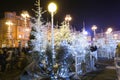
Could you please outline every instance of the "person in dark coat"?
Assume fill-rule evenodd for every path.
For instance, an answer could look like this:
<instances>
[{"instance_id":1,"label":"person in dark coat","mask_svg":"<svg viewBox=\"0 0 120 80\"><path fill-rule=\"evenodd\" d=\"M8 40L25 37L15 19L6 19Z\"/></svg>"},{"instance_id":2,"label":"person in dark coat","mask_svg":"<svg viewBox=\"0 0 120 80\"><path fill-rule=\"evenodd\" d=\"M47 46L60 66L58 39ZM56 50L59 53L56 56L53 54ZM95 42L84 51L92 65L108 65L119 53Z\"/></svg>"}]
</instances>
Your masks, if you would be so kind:
<instances>
[{"instance_id":1,"label":"person in dark coat","mask_svg":"<svg viewBox=\"0 0 120 80\"><path fill-rule=\"evenodd\" d=\"M97 46L95 45L96 46L91 46L90 48L91 52L93 52L97 50Z\"/></svg>"}]
</instances>

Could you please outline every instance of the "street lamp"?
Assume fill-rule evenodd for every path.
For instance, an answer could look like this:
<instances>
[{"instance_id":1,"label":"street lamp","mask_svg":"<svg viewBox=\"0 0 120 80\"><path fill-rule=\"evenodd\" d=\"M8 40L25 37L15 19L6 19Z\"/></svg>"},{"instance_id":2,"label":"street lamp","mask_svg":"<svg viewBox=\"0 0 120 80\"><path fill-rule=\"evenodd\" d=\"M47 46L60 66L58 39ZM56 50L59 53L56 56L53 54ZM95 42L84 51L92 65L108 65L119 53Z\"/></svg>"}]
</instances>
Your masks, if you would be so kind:
<instances>
[{"instance_id":1,"label":"street lamp","mask_svg":"<svg viewBox=\"0 0 120 80\"><path fill-rule=\"evenodd\" d=\"M21 15L23 17L24 21L24 31L23 29L24 35L23 36L25 40L26 37L24 36L28 35L28 31L26 31L30 28L27 27L27 19L30 17L27 11L23 11ZM21 41L20 40L20 42L21 42ZM26 41L25 42L26 44Z\"/></svg>"},{"instance_id":2,"label":"street lamp","mask_svg":"<svg viewBox=\"0 0 120 80\"><path fill-rule=\"evenodd\" d=\"M21 15L24 19L24 24L26 29L27 22L27 18L29 18L30 17L27 11L23 11Z\"/></svg>"},{"instance_id":3,"label":"street lamp","mask_svg":"<svg viewBox=\"0 0 120 80\"><path fill-rule=\"evenodd\" d=\"M106 33L107 42L109 43L110 39L111 40L113 36L111 33L112 33L112 28L108 28L106 32Z\"/></svg>"},{"instance_id":4,"label":"street lamp","mask_svg":"<svg viewBox=\"0 0 120 80\"><path fill-rule=\"evenodd\" d=\"M112 28L108 28L106 33L110 34L112 32Z\"/></svg>"},{"instance_id":5,"label":"street lamp","mask_svg":"<svg viewBox=\"0 0 120 80\"><path fill-rule=\"evenodd\" d=\"M13 25L12 21L8 21L4 24L8 25L8 31L9 37L8 35L9 39L12 38L12 31L11 26Z\"/></svg>"},{"instance_id":6,"label":"street lamp","mask_svg":"<svg viewBox=\"0 0 120 80\"><path fill-rule=\"evenodd\" d=\"M94 34L94 39L95 39L97 26L95 25L93 25L91 29L93 30Z\"/></svg>"},{"instance_id":7,"label":"street lamp","mask_svg":"<svg viewBox=\"0 0 120 80\"><path fill-rule=\"evenodd\" d=\"M111 34L112 30L112 28L108 28L106 32L107 36L109 34Z\"/></svg>"},{"instance_id":8,"label":"street lamp","mask_svg":"<svg viewBox=\"0 0 120 80\"><path fill-rule=\"evenodd\" d=\"M71 19L73 18L69 15L66 15L65 20L67 23L69 27L69 21L73 20Z\"/></svg>"},{"instance_id":9,"label":"street lamp","mask_svg":"<svg viewBox=\"0 0 120 80\"><path fill-rule=\"evenodd\" d=\"M56 4L52 2L52 4L51 2L48 6L48 10L51 14L51 41L52 53L52 62L53 66L52 64L53 67L55 63L54 59L55 61L55 57L54 44L54 33L53 24L53 20L54 14L57 9L57 8Z\"/></svg>"},{"instance_id":10,"label":"street lamp","mask_svg":"<svg viewBox=\"0 0 120 80\"><path fill-rule=\"evenodd\" d=\"M11 26L14 24L10 21L8 21L4 24L8 25L8 32L11 32Z\"/></svg>"}]
</instances>

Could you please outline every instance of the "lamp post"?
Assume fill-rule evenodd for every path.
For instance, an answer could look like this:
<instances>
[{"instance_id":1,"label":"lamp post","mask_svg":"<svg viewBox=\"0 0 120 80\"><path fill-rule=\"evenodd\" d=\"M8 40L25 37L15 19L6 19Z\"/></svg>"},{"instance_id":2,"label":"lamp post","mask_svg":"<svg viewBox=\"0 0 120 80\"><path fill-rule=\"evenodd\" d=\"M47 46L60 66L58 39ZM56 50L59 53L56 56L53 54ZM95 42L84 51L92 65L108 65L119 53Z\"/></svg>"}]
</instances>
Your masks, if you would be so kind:
<instances>
[{"instance_id":1,"label":"lamp post","mask_svg":"<svg viewBox=\"0 0 120 80\"><path fill-rule=\"evenodd\" d=\"M23 11L21 15L24 19L24 24L26 29L27 23L27 18L29 18L30 17L27 11Z\"/></svg>"},{"instance_id":2,"label":"lamp post","mask_svg":"<svg viewBox=\"0 0 120 80\"><path fill-rule=\"evenodd\" d=\"M10 21L8 21L4 24L8 25L8 32L11 32L11 26L14 24Z\"/></svg>"},{"instance_id":3,"label":"lamp post","mask_svg":"<svg viewBox=\"0 0 120 80\"><path fill-rule=\"evenodd\" d=\"M106 33L110 34L112 32L112 28L108 28Z\"/></svg>"},{"instance_id":4,"label":"lamp post","mask_svg":"<svg viewBox=\"0 0 120 80\"><path fill-rule=\"evenodd\" d=\"M52 67L54 67L55 63L55 57L54 44L54 32L53 23L54 19L53 21L54 17L54 14L57 8L56 4L52 2L52 4L51 2L48 6L48 10L51 14L51 41L52 53Z\"/></svg>"},{"instance_id":5,"label":"lamp post","mask_svg":"<svg viewBox=\"0 0 120 80\"><path fill-rule=\"evenodd\" d=\"M112 36L111 32L112 34L112 28L108 28L106 32L107 41L109 42L110 39L111 41Z\"/></svg>"},{"instance_id":6,"label":"lamp post","mask_svg":"<svg viewBox=\"0 0 120 80\"><path fill-rule=\"evenodd\" d=\"M69 21L73 20L71 19L73 18L69 15L66 15L65 20L66 21L68 26L69 26Z\"/></svg>"},{"instance_id":7,"label":"lamp post","mask_svg":"<svg viewBox=\"0 0 120 80\"><path fill-rule=\"evenodd\" d=\"M27 19L30 17L27 11L23 11L21 15L23 17L24 21L24 32L23 30L24 33L23 38L25 39L26 38L25 35L27 35L28 31L26 30L28 29L27 24ZM27 43L27 41L24 42ZM20 40L20 42L21 42L21 41Z\"/></svg>"},{"instance_id":8,"label":"lamp post","mask_svg":"<svg viewBox=\"0 0 120 80\"><path fill-rule=\"evenodd\" d=\"M95 39L97 26L95 25L93 25L91 29L93 30L94 34L94 39Z\"/></svg>"},{"instance_id":9,"label":"lamp post","mask_svg":"<svg viewBox=\"0 0 120 80\"><path fill-rule=\"evenodd\" d=\"M12 31L11 26L13 25L12 21L8 21L4 24L8 25L8 37L10 41L10 37L12 40Z\"/></svg>"},{"instance_id":10,"label":"lamp post","mask_svg":"<svg viewBox=\"0 0 120 80\"><path fill-rule=\"evenodd\" d=\"M106 36L107 35L110 35L112 31L112 28L108 28L106 32ZM109 37L110 37L111 36L109 36Z\"/></svg>"}]
</instances>

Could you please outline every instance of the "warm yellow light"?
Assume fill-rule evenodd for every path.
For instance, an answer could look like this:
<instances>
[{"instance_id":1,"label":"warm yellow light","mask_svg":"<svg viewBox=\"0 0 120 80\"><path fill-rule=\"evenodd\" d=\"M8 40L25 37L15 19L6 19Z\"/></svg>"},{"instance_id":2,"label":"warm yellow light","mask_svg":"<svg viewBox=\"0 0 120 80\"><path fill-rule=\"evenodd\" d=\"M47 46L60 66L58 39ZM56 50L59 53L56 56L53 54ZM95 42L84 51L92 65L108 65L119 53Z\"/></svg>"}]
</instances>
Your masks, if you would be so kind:
<instances>
[{"instance_id":1,"label":"warm yellow light","mask_svg":"<svg viewBox=\"0 0 120 80\"><path fill-rule=\"evenodd\" d=\"M94 24L91 29L94 30L98 29L97 28L96 24L95 26Z\"/></svg>"},{"instance_id":2,"label":"warm yellow light","mask_svg":"<svg viewBox=\"0 0 120 80\"><path fill-rule=\"evenodd\" d=\"M10 21L8 21L4 24L10 25L9 26L14 24Z\"/></svg>"},{"instance_id":3,"label":"warm yellow light","mask_svg":"<svg viewBox=\"0 0 120 80\"><path fill-rule=\"evenodd\" d=\"M22 38L21 34L20 36L19 34L19 38Z\"/></svg>"},{"instance_id":4,"label":"warm yellow light","mask_svg":"<svg viewBox=\"0 0 120 80\"><path fill-rule=\"evenodd\" d=\"M8 21L4 24L8 25L8 32L11 32L12 31L11 26L14 24L10 21Z\"/></svg>"},{"instance_id":5,"label":"warm yellow light","mask_svg":"<svg viewBox=\"0 0 120 80\"><path fill-rule=\"evenodd\" d=\"M27 31L27 32L31 30L28 28L26 28L25 31Z\"/></svg>"},{"instance_id":6,"label":"warm yellow light","mask_svg":"<svg viewBox=\"0 0 120 80\"><path fill-rule=\"evenodd\" d=\"M71 21L72 19L70 15L66 15L65 20L66 21Z\"/></svg>"},{"instance_id":7,"label":"warm yellow light","mask_svg":"<svg viewBox=\"0 0 120 80\"><path fill-rule=\"evenodd\" d=\"M53 13L54 12L58 9L57 8L56 4L52 2L52 3L49 4L48 7L49 12Z\"/></svg>"},{"instance_id":8,"label":"warm yellow light","mask_svg":"<svg viewBox=\"0 0 120 80\"><path fill-rule=\"evenodd\" d=\"M30 17L27 11L23 11L21 15L24 19L25 18Z\"/></svg>"},{"instance_id":9,"label":"warm yellow light","mask_svg":"<svg viewBox=\"0 0 120 80\"><path fill-rule=\"evenodd\" d=\"M113 32L112 31L112 28L108 28L107 31L109 33Z\"/></svg>"}]
</instances>

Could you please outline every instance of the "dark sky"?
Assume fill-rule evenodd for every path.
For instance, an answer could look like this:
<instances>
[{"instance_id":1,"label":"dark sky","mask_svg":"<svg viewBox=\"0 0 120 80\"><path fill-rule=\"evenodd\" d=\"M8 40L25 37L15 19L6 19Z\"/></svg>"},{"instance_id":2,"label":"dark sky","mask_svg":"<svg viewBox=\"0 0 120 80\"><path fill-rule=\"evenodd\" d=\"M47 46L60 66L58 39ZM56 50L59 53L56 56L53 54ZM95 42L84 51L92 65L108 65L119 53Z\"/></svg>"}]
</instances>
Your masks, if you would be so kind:
<instances>
[{"instance_id":1,"label":"dark sky","mask_svg":"<svg viewBox=\"0 0 120 80\"><path fill-rule=\"evenodd\" d=\"M105 31L108 27L112 27L114 31L115 30L120 30L120 0L41 0L41 7L43 7L43 10L47 10L48 3L52 1L55 1L58 5L58 9L56 14L55 15L55 21L58 21L59 23L64 20L64 18L66 14L70 14L72 16L72 20L70 24L74 27L76 27L77 30L81 30L83 21L85 22L86 28L89 32L91 27L94 24L98 26L98 32L102 30ZM34 4L36 0L0 0L0 17L3 17L4 12L7 11L16 11L19 16L22 10L28 10L31 15L33 15L33 14L32 8L35 8ZM47 20L51 19L50 18L50 15L47 11L44 15L44 19Z\"/></svg>"}]
</instances>

